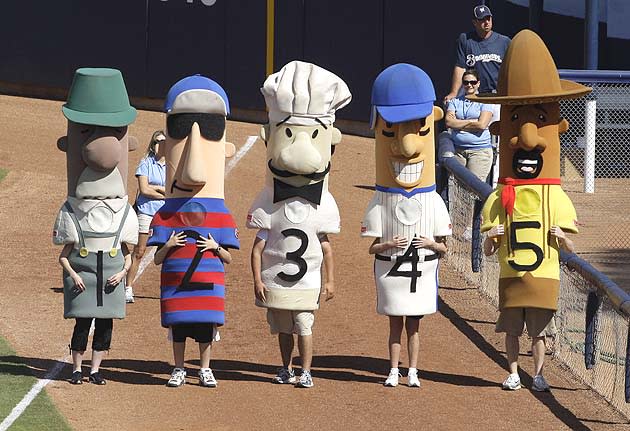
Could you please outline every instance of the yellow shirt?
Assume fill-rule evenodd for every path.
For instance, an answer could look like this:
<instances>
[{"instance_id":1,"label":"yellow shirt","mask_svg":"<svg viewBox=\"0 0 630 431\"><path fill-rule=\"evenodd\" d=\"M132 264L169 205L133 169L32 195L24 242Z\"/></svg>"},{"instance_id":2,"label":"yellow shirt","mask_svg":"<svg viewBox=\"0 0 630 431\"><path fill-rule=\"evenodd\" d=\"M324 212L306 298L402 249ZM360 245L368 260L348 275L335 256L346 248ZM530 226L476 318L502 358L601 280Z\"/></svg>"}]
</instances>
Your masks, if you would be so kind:
<instances>
[{"instance_id":1,"label":"yellow shirt","mask_svg":"<svg viewBox=\"0 0 630 431\"><path fill-rule=\"evenodd\" d=\"M565 232L577 233L577 218L574 206L560 185L523 185L515 186L515 200L513 216L509 218L501 202L501 193L504 186L500 184L497 189L489 196L483 207L481 232L485 232L499 224L504 224L505 231L498 253L500 268L499 303L500 309L515 307L535 307L556 310L559 290L559 246L557 240L551 237L549 233L551 226L558 226Z\"/></svg>"}]
</instances>

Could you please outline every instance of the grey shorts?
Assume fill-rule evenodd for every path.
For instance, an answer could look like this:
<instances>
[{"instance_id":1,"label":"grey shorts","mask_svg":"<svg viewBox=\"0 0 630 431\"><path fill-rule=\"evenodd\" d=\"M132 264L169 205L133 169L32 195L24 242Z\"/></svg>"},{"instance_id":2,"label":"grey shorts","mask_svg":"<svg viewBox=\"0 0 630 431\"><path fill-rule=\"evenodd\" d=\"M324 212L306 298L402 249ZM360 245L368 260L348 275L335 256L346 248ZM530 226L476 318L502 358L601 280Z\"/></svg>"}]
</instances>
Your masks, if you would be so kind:
<instances>
[{"instance_id":1,"label":"grey shorts","mask_svg":"<svg viewBox=\"0 0 630 431\"><path fill-rule=\"evenodd\" d=\"M522 335L524 327L527 327L527 332L530 337L537 337L554 336L557 332L554 317L555 312L552 310L537 308L507 308L501 311L496 325L495 332L499 333L503 332L509 335L516 336Z\"/></svg>"}]
</instances>

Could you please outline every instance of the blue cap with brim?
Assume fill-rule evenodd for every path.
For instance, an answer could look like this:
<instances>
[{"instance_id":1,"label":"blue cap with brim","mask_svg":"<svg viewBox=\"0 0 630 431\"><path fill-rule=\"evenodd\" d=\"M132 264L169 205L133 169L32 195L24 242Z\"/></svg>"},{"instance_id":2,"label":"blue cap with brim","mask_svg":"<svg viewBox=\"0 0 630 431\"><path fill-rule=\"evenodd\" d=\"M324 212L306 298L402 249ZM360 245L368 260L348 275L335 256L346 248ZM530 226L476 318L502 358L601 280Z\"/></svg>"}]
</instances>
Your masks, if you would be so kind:
<instances>
[{"instance_id":1,"label":"blue cap with brim","mask_svg":"<svg viewBox=\"0 0 630 431\"><path fill-rule=\"evenodd\" d=\"M433 109L433 103L436 99L435 92L431 79L423 70L412 64L400 63L388 67L378 75L373 85L371 102L373 107L371 115L371 128L375 126L377 112L386 122L397 123L428 117Z\"/></svg>"},{"instance_id":2,"label":"blue cap with brim","mask_svg":"<svg viewBox=\"0 0 630 431\"><path fill-rule=\"evenodd\" d=\"M167 114L188 113L199 113L220 114L226 116L230 113L229 103L227 95L222 87L213 80L201 75L196 74L182 79L173 85L168 92L165 102L164 109Z\"/></svg>"}]
</instances>

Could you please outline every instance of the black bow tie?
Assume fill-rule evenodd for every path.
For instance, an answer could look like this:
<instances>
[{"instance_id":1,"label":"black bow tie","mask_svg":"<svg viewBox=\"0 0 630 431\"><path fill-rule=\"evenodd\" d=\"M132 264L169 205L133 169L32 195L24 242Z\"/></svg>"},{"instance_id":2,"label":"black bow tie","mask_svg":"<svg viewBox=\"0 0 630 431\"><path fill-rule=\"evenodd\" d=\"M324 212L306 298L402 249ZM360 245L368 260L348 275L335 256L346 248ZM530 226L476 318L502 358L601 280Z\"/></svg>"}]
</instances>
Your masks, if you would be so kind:
<instances>
[{"instance_id":1,"label":"black bow tie","mask_svg":"<svg viewBox=\"0 0 630 431\"><path fill-rule=\"evenodd\" d=\"M295 187L278 180L279 179L274 178L274 194L273 203L285 200L294 197L301 197L317 205L320 204L323 187L323 181L300 187Z\"/></svg>"}]
</instances>

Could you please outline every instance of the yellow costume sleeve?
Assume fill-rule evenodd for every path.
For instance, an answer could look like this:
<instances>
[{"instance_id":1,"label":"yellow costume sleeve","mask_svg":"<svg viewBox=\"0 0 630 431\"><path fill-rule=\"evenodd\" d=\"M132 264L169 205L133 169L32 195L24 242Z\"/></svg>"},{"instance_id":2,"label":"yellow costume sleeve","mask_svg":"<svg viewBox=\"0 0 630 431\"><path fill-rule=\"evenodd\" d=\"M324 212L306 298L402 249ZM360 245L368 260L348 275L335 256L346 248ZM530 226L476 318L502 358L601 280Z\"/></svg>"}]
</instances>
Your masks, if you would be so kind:
<instances>
[{"instance_id":1,"label":"yellow costume sleeve","mask_svg":"<svg viewBox=\"0 0 630 431\"><path fill-rule=\"evenodd\" d=\"M558 203L556 211L554 224L560 227L563 231L573 233L578 233L577 220L577 216L576 211L570 199L564 191L559 189L554 199Z\"/></svg>"},{"instance_id":2,"label":"yellow costume sleeve","mask_svg":"<svg viewBox=\"0 0 630 431\"><path fill-rule=\"evenodd\" d=\"M500 190L498 189L488 196L482 210L482 223L480 229L481 232L485 232L497 225L503 223L502 219L504 218L505 211L501 205L500 194Z\"/></svg>"}]
</instances>

